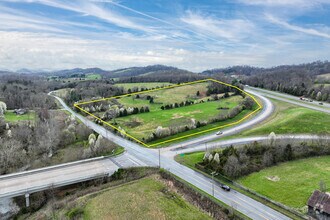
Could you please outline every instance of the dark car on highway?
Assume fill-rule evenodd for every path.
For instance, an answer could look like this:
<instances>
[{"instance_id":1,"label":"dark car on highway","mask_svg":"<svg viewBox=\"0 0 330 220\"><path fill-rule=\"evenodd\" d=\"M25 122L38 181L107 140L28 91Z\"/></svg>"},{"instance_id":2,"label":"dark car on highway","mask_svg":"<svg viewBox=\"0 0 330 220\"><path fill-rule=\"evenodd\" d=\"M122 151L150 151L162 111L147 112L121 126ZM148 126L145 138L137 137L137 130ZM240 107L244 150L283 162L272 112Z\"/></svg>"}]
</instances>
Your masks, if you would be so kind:
<instances>
[{"instance_id":1,"label":"dark car on highway","mask_svg":"<svg viewBox=\"0 0 330 220\"><path fill-rule=\"evenodd\" d=\"M230 187L226 185L221 185L221 188L225 190L226 191L230 191Z\"/></svg>"}]
</instances>

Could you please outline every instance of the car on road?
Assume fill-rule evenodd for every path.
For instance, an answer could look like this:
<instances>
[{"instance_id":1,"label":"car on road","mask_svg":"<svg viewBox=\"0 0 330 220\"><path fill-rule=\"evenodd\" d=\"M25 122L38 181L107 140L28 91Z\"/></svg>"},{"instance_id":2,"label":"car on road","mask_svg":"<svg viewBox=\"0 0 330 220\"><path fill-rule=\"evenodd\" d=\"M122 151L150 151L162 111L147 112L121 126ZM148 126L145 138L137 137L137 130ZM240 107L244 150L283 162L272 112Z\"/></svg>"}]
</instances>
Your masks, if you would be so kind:
<instances>
[{"instance_id":1,"label":"car on road","mask_svg":"<svg viewBox=\"0 0 330 220\"><path fill-rule=\"evenodd\" d=\"M322 101L321 103L320 101L319 105L323 105Z\"/></svg>"},{"instance_id":2,"label":"car on road","mask_svg":"<svg viewBox=\"0 0 330 220\"><path fill-rule=\"evenodd\" d=\"M222 131L218 131L217 133L216 131L216 135L220 135L224 133Z\"/></svg>"},{"instance_id":3,"label":"car on road","mask_svg":"<svg viewBox=\"0 0 330 220\"><path fill-rule=\"evenodd\" d=\"M221 185L221 188L225 190L226 191L230 191L230 187L226 185Z\"/></svg>"}]
</instances>

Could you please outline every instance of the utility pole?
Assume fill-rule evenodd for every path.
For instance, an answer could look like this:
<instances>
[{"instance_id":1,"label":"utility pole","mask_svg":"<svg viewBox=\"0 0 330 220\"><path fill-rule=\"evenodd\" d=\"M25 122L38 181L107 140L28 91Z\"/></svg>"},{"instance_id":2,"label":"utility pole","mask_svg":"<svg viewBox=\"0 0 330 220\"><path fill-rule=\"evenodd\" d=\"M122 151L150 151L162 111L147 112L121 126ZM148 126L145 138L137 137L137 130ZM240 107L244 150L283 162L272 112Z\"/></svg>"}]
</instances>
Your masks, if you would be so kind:
<instances>
[{"instance_id":1,"label":"utility pole","mask_svg":"<svg viewBox=\"0 0 330 220\"><path fill-rule=\"evenodd\" d=\"M159 169L161 166L160 153L160 148L158 148L159 159L158 157L159 161Z\"/></svg>"}]
</instances>

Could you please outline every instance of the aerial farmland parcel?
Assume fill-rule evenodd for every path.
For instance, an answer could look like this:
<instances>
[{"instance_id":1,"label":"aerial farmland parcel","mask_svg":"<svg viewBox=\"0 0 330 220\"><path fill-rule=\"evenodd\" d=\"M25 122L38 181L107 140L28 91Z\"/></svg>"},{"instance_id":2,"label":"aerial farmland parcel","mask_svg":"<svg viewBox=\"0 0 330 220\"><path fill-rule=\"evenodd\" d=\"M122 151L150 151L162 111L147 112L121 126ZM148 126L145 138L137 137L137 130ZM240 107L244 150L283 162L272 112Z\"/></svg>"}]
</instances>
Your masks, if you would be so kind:
<instances>
[{"instance_id":1,"label":"aerial farmland parcel","mask_svg":"<svg viewBox=\"0 0 330 220\"><path fill-rule=\"evenodd\" d=\"M207 80L178 85L166 85L152 89L142 91L137 89L131 93L125 95L77 104L78 108L103 122L105 126L114 128L118 132L123 135L127 136L144 145L150 147L155 147L161 144L173 142L172 141L222 128L243 120L257 110L259 106L252 97L247 95L239 89L213 81Z\"/></svg>"}]
</instances>

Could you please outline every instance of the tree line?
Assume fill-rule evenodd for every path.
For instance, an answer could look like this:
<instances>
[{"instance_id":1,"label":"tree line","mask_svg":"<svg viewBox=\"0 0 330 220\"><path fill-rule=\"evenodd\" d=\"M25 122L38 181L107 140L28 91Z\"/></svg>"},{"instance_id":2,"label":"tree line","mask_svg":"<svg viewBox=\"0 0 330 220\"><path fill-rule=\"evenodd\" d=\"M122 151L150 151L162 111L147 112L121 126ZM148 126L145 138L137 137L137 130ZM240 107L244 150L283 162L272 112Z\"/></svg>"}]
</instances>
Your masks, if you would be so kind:
<instances>
[{"instance_id":1,"label":"tree line","mask_svg":"<svg viewBox=\"0 0 330 220\"><path fill-rule=\"evenodd\" d=\"M233 179L259 171L267 167L273 166L279 163L313 156L330 155L330 145L328 140L320 140L313 143L304 142L286 141L286 143L279 143L276 139L276 134L271 134L267 143L259 143L255 142L252 144L245 145L242 147L236 147L232 146L225 148L222 150L215 150L210 152L206 152L202 161L197 164L197 167L211 171L215 171L221 174Z\"/></svg>"}]
</instances>

